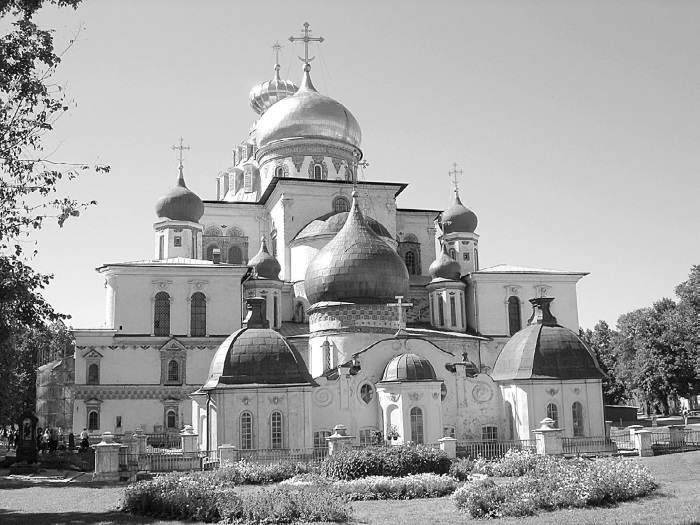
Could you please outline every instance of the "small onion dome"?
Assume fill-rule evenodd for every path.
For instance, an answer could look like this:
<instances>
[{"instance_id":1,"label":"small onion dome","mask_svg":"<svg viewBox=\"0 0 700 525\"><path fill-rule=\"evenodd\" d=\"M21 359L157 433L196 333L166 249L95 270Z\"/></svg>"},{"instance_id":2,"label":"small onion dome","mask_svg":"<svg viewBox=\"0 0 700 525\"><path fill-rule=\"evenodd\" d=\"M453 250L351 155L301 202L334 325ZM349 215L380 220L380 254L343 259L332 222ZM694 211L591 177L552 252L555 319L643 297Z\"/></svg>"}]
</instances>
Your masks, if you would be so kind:
<instances>
[{"instance_id":1,"label":"small onion dome","mask_svg":"<svg viewBox=\"0 0 700 525\"><path fill-rule=\"evenodd\" d=\"M175 186L169 190L167 194L158 201L155 208L156 213L158 217L173 220L196 222L201 218L204 212L204 206L202 201L195 193L188 189L184 181L183 167L180 163L178 179Z\"/></svg>"},{"instance_id":2,"label":"small onion dome","mask_svg":"<svg viewBox=\"0 0 700 525\"><path fill-rule=\"evenodd\" d=\"M498 381L540 379L576 380L581 379L603 379L607 376L601 369L594 355L574 332L557 324L557 319L550 313L550 304L553 298L538 298L530 300L534 310L529 326L514 334L501 351L496 361L491 375L493 379Z\"/></svg>"},{"instance_id":3,"label":"small onion dome","mask_svg":"<svg viewBox=\"0 0 700 525\"><path fill-rule=\"evenodd\" d=\"M272 105L281 100L294 94L299 89L294 83L288 80L281 80L279 72L280 68L280 64L275 64L274 69L275 73L273 79L262 83L254 87L249 94L250 105L258 115L264 114Z\"/></svg>"},{"instance_id":4,"label":"small onion dome","mask_svg":"<svg viewBox=\"0 0 700 525\"><path fill-rule=\"evenodd\" d=\"M281 100L269 108L259 120L256 126L257 146L262 148L273 142L286 139L299 138L326 138L346 143L359 148L361 141L361 131L358 123L355 118L343 105L331 98L317 92L312 83L309 74L310 68L309 64L305 64L302 84L296 93Z\"/></svg>"},{"instance_id":5,"label":"small onion dome","mask_svg":"<svg viewBox=\"0 0 700 525\"><path fill-rule=\"evenodd\" d=\"M474 233L478 223L477 215L462 204L457 191L455 189L455 195L454 200L450 207L442 213L441 222L441 228L445 234L461 232Z\"/></svg>"},{"instance_id":6,"label":"small onion dome","mask_svg":"<svg viewBox=\"0 0 700 525\"><path fill-rule=\"evenodd\" d=\"M248 299L247 307L249 311L243 328L230 335L219 347L212 361L205 389L215 388L218 384L235 385L267 384L274 385L287 384L316 385L310 375L302 357L292 343L275 331L269 328L269 322L265 319L263 306L266 299L260 298Z\"/></svg>"},{"instance_id":7,"label":"small onion dome","mask_svg":"<svg viewBox=\"0 0 700 525\"><path fill-rule=\"evenodd\" d=\"M382 381L410 381L437 380L434 369L429 361L423 357L415 354L402 354L389 361L384 370Z\"/></svg>"},{"instance_id":8,"label":"small onion dome","mask_svg":"<svg viewBox=\"0 0 700 525\"><path fill-rule=\"evenodd\" d=\"M368 304L383 304L394 301L396 296L406 296L409 288L409 276L404 262L397 252L376 234L367 224L359 208L357 193L354 191L352 207L345 224L339 233L318 252L307 268L305 278L305 289L308 300L312 304L322 301L339 301Z\"/></svg>"},{"instance_id":9,"label":"small onion dome","mask_svg":"<svg viewBox=\"0 0 700 525\"><path fill-rule=\"evenodd\" d=\"M248 266L252 268L256 276L259 277L269 279L277 279L281 270L281 266L277 259L269 253L264 236L261 240L261 244L260 249L256 255L248 262Z\"/></svg>"},{"instance_id":10,"label":"small onion dome","mask_svg":"<svg viewBox=\"0 0 700 525\"><path fill-rule=\"evenodd\" d=\"M346 222L350 212L330 212L315 219L310 222L296 235L295 240L297 240L327 234L335 234L339 232ZM365 217L366 224L379 236L392 239L390 232L378 221L370 217Z\"/></svg>"},{"instance_id":11,"label":"small onion dome","mask_svg":"<svg viewBox=\"0 0 700 525\"><path fill-rule=\"evenodd\" d=\"M445 244L443 244L441 253L430 266L428 271L432 279L442 278L452 280L459 280L461 275L461 265L447 253L447 248Z\"/></svg>"}]
</instances>

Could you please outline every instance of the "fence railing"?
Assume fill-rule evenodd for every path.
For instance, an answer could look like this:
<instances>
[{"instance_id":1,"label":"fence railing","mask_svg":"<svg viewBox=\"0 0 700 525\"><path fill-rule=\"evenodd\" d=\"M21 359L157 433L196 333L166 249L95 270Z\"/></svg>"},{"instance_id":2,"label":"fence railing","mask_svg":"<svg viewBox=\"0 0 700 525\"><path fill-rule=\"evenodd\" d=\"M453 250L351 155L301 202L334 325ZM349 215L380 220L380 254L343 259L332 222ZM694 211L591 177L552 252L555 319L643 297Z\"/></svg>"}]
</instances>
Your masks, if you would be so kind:
<instances>
[{"instance_id":1,"label":"fence railing","mask_svg":"<svg viewBox=\"0 0 700 525\"><path fill-rule=\"evenodd\" d=\"M612 442L614 442L618 449L619 450L624 450L628 451L636 449L635 444L631 437L630 432L627 428L623 430L611 430L610 434L610 438Z\"/></svg>"},{"instance_id":2,"label":"fence railing","mask_svg":"<svg viewBox=\"0 0 700 525\"><path fill-rule=\"evenodd\" d=\"M468 457L472 458L481 457L489 459L504 456L508 450L536 450L536 440L514 440L494 441L470 442L458 441L456 447L457 457Z\"/></svg>"},{"instance_id":3,"label":"fence railing","mask_svg":"<svg viewBox=\"0 0 700 525\"><path fill-rule=\"evenodd\" d=\"M328 455L328 448L298 448L296 449L237 449L230 454L233 461L238 461L243 460L260 463L273 463L281 461L320 461Z\"/></svg>"},{"instance_id":4,"label":"fence railing","mask_svg":"<svg viewBox=\"0 0 700 525\"><path fill-rule=\"evenodd\" d=\"M696 430L687 430L674 432L670 431L659 431L652 433L652 448L655 455L662 454L687 451L700 450L700 431Z\"/></svg>"},{"instance_id":5,"label":"fence railing","mask_svg":"<svg viewBox=\"0 0 700 525\"><path fill-rule=\"evenodd\" d=\"M603 436L604 437L564 437L562 445L564 454L596 453L605 452L617 452L617 446L612 440Z\"/></svg>"}]
</instances>

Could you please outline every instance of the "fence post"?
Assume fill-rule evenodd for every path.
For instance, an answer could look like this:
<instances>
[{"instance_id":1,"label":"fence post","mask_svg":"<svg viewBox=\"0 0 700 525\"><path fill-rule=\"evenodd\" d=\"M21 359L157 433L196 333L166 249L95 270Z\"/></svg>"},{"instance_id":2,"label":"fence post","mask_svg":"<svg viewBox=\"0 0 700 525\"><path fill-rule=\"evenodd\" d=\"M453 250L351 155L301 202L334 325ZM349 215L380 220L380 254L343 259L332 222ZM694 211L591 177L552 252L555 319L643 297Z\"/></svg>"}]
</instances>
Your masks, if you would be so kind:
<instances>
[{"instance_id":1,"label":"fence post","mask_svg":"<svg viewBox=\"0 0 700 525\"><path fill-rule=\"evenodd\" d=\"M457 439L450 437L444 437L438 440L440 444L440 449L445 452L448 457L453 459L457 457L456 452L456 445Z\"/></svg>"},{"instance_id":2,"label":"fence post","mask_svg":"<svg viewBox=\"0 0 700 525\"><path fill-rule=\"evenodd\" d=\"M198 444L197 440L198 436L191 425L185 425L182 432L180 433L182 453L198 452Z\"/></svg>"},{"instance_id":3,"label":"fence post","mask_svg":"<svg viewBox=\"0 0 700 525\"><path fill-rule=\"evenodd\" d=\"M612 421L605 421L605 436L606 440L610 440L611 434L612 425Z\"/></svg>"},{"instance_id":4,"label":"fence post","mask_svg":"<svg viewBox=\"0 0 700 525\"><path fill-rule=\"evenodd\" d=\"M645 428L641 425L631 425L627 427L630 435L630 439L632 443L635 443L635 437L636 433Z\"/></svg>"},{"instance_id":5,"label":"fence post","mask_svg":"<svg viewBox=\"0 0 700 525\"><path fill-rule=\"evenodd\" d=\"M224 463L229 463L233 464L237 461L236 447L230 444L223 444L218 447L218 452L220 465L224 466Z\"/></svg>"},{"instance_id":6,"label":"fence post","mask_svg":"<svg viewBox=\"0 0 700 525\"><path fill-rule=\"evenodd\" d=\"M147 453L147 441L148 437L144 433L142 428L137 428L134 433L133 437L136 441L138 443L137 447L137 452L139 455Z\"/></svg>"},{"instance_id":7,"label":"fence post","mask_svg":"<svg viewBox=\"0 0 700 525\"><path fill-rule=\"evenodd\" d=\"M640 457L648 457L653 456L652 443L652 431L646 430L640 430L634 434L634 445L637 450Z\"/></svg>"},{"instance_id":8,"label":"fence post","mask_svg":"<svg viewBox=\"0 0 700 525\"><path fill-rule=\"evenodd\" d=\"M670 446L675 447L682 447L685 443L685 429L684 425L671 425L668 427L670 436Z\"/></svg>"},{"instance_id":9,"label":"fence post","mask_svg":"<svg viewBox=\"0 0 700 525\"><path fill-rule=\"evenodd\" d=\"M563 442L562 429L552 428L554 420L550 418L545 418L540 422L542 426L534 431L536 438L537 455L563 455Z\"/></svg>"},{"instance_id":10,"label":"fence post","mask_svg":"<svg viewBox=\"0 0 700 525\"><path fill-rule=\"evenodd\" d=\"M95 453L95 470L93 476L93 481L119 481L119 454L120 444L114 442L112 432L103 433L101 442L93 446Z\"/></svg>"},{"instance_id":11,"label":"fence post","mask_svg":"<svg viewBox=\"0 0 700 525\"><path fill-rule=\"evenodd\" d=\"M346 435L347 429L345 425L338 424L333 429L333 434L326 438L329 449L329 456L338 453L344 449L350 448L353 437Z\"/></svg>"}]
</instances>

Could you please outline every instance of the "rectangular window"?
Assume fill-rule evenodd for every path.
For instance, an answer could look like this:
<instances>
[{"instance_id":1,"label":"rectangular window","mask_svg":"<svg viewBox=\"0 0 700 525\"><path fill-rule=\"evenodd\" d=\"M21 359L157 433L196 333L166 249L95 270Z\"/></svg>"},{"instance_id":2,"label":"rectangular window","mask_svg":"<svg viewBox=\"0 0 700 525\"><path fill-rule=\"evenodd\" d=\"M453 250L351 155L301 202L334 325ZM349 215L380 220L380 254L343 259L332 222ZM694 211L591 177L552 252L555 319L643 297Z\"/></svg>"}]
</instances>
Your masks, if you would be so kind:
<instances>
[{"instance_id":1,"label":"rectangular window","mask_svg":"<svg viewBox=\"0 0 700 525\"><path fill-rule=\"evenodd\" d=\"M463 259L467 261L471 260L470 259L470 254L467 252L466 251L463 255Z\"/></svg>"},{"instance_id":2,"label":"rectangular window","mask_svg":"<svg viewBox=\"0 0 700 525\"><path fill-rule=\"evenodd\" d=\"M277 328L279 323L278 312L278 297L276 294L273 298L273 317L274 321L273 328Z\"/></svg>"},{"instance_id":3,"label":"rectangular window","mask_svg":"<svg viewBox=\"0 0 700 525\"><path fill-rule=\"evenodd\" d=\"M159 254L158 258L162 260L164 257L164 236L160 235L162 236L159 236Z\"/></svg>"},{"instance_id":4,"label":"rectangular window","mask_svg":"<svg viewBox=\"0 0 700 525\"><path fill-rule=\"evenodd\" d=\"M443 437L446 437L455 438L455 428L453 427L443 427Z\"/></svg>"},{"instance_id":5,"label":"rectangular window","mask_svg":"<svg viewBox=\"0 0 700 525\"><path fill-rule=\"evenodd\" d=\"M482 429L482 441L498 441L498 431L496 426L483 426Z\"/></svg>"},{"instance_id":6,"label":"rectangular window","mask_svg":"<svg viewBox=\"0 0 700 525\"><path fill-rule=\"evenodd\" d=\"M175 236L173 240L174 240L174 246L177 247L181 247L182 245L182 237L180 236Z\"/></svg>"},{"instance_id":7,"label":"rectangular window","mask_svg":"<svg viewBox=\"0 0 700 525\"><path fill-rule=\"evenodd\" d=\"M313 435L313 445L315 449L323 449L327 448L328 444L327 443L326 438L330 437L332 431L324 430L319 431L315 431Z\"/></svg>"},{"instance_id":8,"label":"rectangular window","mask_svg":"<svg viewBox=\"0 0 700 525\"><path fill-rule=\"evenodd\" d=\"M274 411L271 416L271 449L283 449L283 430L282 415L279 411Z\"/></svg>"},{"instance_id":9,"label":"rectangular window","mask_svg":"<svg viewBox=\"0 0 700 525\"><path fill-rule=\"evenodd\" d=\"M444 321L444 308L442 298L439 294L437 297L438 302L439 320L439 326L444 326L445 322Z\"/></svg>"},{"instance_id":10,"label":"rectangular window","mask_svg":"<svg viewBox=\"0 0 700 525\"><path fill-rule=\"evenodd\" d=\"M122 416L116 416L116 427L119 428L122 426Z\"/></svg>"},{"instance_id":11,"label":"rectangular window","mask_svg":"<svg viewBox=\"0 0 700 525\"><path fill-rule=\"evenodd\" d=\"M362 429L359 433L359 442L360 446L371 446L373 443L373 435L375 431L374 429Z\"/></svg>"},{"instance_id":12,"label":"rectangular window","mask_svg":"<svg viewBox=\"0 0 700 525\"><path fill-rule=\"evenodd\" d=\"M455 297L453 296L450 299L451 326L455 327L457 326L456 315L456 304Z\"/></svg>"}]
</instances>

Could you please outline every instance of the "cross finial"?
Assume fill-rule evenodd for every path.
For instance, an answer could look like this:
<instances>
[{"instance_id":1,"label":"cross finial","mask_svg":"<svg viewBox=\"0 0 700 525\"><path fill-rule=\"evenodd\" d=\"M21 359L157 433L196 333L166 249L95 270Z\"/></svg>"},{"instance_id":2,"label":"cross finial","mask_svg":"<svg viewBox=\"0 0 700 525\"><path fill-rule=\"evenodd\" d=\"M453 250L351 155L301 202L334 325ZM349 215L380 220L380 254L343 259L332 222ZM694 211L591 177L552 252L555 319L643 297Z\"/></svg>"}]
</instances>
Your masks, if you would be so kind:
<instances>
[{"instance_id":1,"label":"cross finial","mask_svg":"<svg viewBox=\"0 0 700 525\"><path fill-rule=\"evenodd\" d=\"M183 146L184 140L182 137L179 140L179 146L172 146L173 151L174 150L179 150L179 164L181 168L183 165L184 150L191 150L190 146Z\"/></svg>"},{"instance_id":2,"label":"cross finial","mask_svg":"<svg viewBox=\"0 0 700 525\"><path fill-rule=\"evenodd\" d=\"M457 164L453 162L453 170L449 172L449 176L451 177L453 185L453 189L455 193L458 191L458 177L463 175L463 171L461 170L457 170Z\"/></svg>"},{"instance_id":3,"label":"cross finial","mask_svg":"<svg viewBox=\"0 0 700 525\"><path fill-rule=\"evenodd\" d=\"M304 58L297 57L306 64L309 64L315 57L309 58L308 54L309 42L319 42L319 43L324 41L324 37L311 37L311 32L309 29L309 23L305 22L303 25L304 29L301 37L289 37L289 42L303 41L305 46L305 54Z\"/></svg>"},{"instance_id":4,"label":"cross finial","mask_svg":"<svg viewBox=\"0 0 700 525\"><path fill-rule=\"evenodd\" d=\"M406 323L404 317L404 309L413 306L413 303L403 303L404 296L395 296L397 302L393 303L387 304L387 306L394 307L398 307L398 330L396 335L401 334L406 327Z\"/></svg>"},{"instance_id":5,"label":"cross finial","mask_svg":"<svg viewBox=\"0 0 700 525\"><path fill-rule=\"evenodd\" d=\"M279 55L283 47L277 40L273 45L272 48L274 50L275 54L275 63L279 65Z\"/></svg>"}]
</instances>

